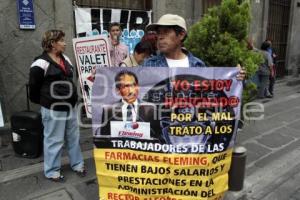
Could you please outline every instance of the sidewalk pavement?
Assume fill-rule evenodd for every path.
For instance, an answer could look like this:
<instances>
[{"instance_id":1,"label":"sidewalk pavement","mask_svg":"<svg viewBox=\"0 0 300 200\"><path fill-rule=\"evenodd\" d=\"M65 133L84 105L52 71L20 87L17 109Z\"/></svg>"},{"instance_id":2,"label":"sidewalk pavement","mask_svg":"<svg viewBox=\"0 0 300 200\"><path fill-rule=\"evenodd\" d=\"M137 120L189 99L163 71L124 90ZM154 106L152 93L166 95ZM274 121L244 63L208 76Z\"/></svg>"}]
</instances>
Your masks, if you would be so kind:
<instances>
[{"instance_id":1,"label":"sidewalk pavement","mask_svg":"<svg viewBox=\"0 0 300 200\"><path fill-rule=\"evenodd\" d=\"M55 183L44 178L43 171L43 155L35 159L28 159L15 156L15 154L11 145L7 138L3 139L3 144L0 148L0 200L21 200L19 199L31 200L83 200L87 199L92 200L96 200L98 195L98 187L96 179L94 163L92 150L93 146L92 133L91 129L81 129L81 138L80 142L86 167L88 172L87 176L83 178L77 176L71 169L68 164L69 162L66 153L64 151L62 162L63 167L62 171L66 179L66 183Z\"/></svg>"},{"instance_id":2,"label":"sidewalk pavement","mask_svg":"<svg viewBox=\"0 0 300 200\"><path fill-rule=\"evenodd\" d=\"M263 120L247 122L242 132L239 133L237 137L238 144L247 148L247 153L246 176L243 190L239 192L228 192L226 196L225 200L300 200L300 85L295 85L291 87L286 85L287 80L277 83L275 91L275 97L271 100L263 100L265 111Z\"/></svg>"},{"instance_id":3,"label":"sidewalk pavement","mask_svg":"<svg viewBox=\"0 0 300 200\"><path fill-rule=\"evenodd\" d=\"M246 174L243 191L237 192L228 192L224 200L300 200L300 90L300 85L288 86L286 84L287 80L282 80L277 83L274 98L261 100L259 102L263 103L265 110L264 115L264 119L259 121L246 121L243 131L238 134L237 140L238 144L247 148L247 155ZM86 200L94 200L98 199L98 188L92 151L93 146L91 129L85 129L81 128L81 145L83 152L88 173L86 177L80 178L72 171L68 165L68 160L65 154L63 158L63 173L67 180L65 183L54 183L44 178L43 173L43 160L42 156L36 159L26 159L15 156L11 145L8 138L2 138L3 146L0 145L0 200Z\"/></svg>"}]
</instances>

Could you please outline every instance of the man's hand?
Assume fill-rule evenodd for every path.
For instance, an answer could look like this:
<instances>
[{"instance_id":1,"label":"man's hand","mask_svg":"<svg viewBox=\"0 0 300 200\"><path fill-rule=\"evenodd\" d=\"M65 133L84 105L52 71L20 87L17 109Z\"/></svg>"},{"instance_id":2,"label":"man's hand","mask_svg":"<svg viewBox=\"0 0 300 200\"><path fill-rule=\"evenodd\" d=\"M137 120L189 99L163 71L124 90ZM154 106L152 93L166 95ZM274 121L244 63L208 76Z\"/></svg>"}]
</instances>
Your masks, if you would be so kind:
<instances>
[{"instance_id":1,"label":"man's hand","mask_svg":"<svg viewBox=\"0 0 300 200\"><path fill-rule=\"evenodd\" d=\"M237 80L243 81L244 79L245 81L246 75L246 71L244 67L240 67L242 66L239 64L237 66L239 69L239 74L236 76Z\"/></svg>"}]
</instances>

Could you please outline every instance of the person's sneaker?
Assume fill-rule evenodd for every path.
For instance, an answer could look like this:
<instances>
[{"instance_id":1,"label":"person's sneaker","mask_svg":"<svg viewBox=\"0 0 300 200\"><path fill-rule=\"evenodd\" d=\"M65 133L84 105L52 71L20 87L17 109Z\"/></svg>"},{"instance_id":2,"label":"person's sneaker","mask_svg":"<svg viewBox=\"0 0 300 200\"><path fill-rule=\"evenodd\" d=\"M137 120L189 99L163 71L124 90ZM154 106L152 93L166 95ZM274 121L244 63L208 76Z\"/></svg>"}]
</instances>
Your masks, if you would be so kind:
<instances>
[{"instance_id":1,"label":"person's sneaker","mask_svg":"<svg viewBox=\"0 0 300 200\"><path fill-rule=\"evenodd\" d=\"M87 172L84 168L80 170L74 170L75 173L80 177L85 177L87 174Z\"/></svg>"},{"instance_id":2,"label":"person's sneaker","mask_svg":"<svg viewBox=\"0 0 300 200\"><path fill-rule=\"evenodd\" d=\"M63 183L67 181L66 180L64 176L62 175L61 175L57 177L45 177L49 180L55 182Z\"/></svg>"},{"instance_id":3,"label":"person's sneaker","mask_svg":"<svg viewBox=\"0 0 300 200\"><path fill-rule=\"evenodd\" d=\"M273 95L269 94L264 97L268 98L273 98Z\"/></svg>"}]
</instances>

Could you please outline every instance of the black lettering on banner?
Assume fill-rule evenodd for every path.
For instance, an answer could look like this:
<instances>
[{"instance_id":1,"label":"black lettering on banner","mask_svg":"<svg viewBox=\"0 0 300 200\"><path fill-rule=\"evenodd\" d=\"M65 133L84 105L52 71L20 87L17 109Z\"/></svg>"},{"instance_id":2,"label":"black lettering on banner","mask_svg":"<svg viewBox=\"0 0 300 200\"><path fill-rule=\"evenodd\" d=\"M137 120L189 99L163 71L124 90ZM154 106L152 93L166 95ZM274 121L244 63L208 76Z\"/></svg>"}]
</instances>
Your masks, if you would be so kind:
<instances>
[{"instance_id":1,"label":"black lettering on banner","mask_svg":"<svg viewBox=\"0 0 300 200\"><path fill-rule=\"evenodd\" d=\"M190 180L190 186L192 186L201 187L203 185L203 181L201 180Z\"/></svg>"},{"instance_id":2,"label":"black lettering on banner","mask_svg":"<svg viewBox=\"0 0 300 200\"><path fill-rule=\"evenodd\" d=\"M214 184L213 179L210 179L206 181L205 186L208 187L209 187Z\"/></svg>"},{"instance_id":3,"label":"black lettering on banner","mask_svg":"<svg viewBox=\"0 0 300 200\"><path fill-rule=\"evenodd\" d=\"M173 174L175 176L210 176L218 173L219 171L219 166L216 166L216 167L208 169L174 169ZM223 165L222 170L224 167Z\"/></svg>"},{"instance_id":4,"label":"black lettering on banner","mask_svg":"<svg viewBox=\"0 0 300 200\"><path fill-rule=\"evenodd\" d=\"M137 165L123 164L119 164L105 163L106 167L107 170L116 171L126 172L130 172L137 173L138 171L138 167Z\"/></svg>"},{"instance_id":5,"label":"black lettering on banner","mask_svg":"<svg viewBox=\"0 0 300 200\"><path fill-rule=\"evenodd\" d=\"M224 170L225 164L222 164L220 165L221 169L220 171L222 172Z\"/></svg>"},{"instance_id":6,"label":"black lettering on banner","mask_svg":"<svg viewBox=\"0 0 300 200\"><path fill-rule=\"evenodd\" d=\"M200 195L201 193L201 197L206 198L215 196L214 190L212 188L211 190L205 191L201 191Z\"/></svg>"},{"instance_id":7,"label":"black lettering on banner","mask_svg":"<svg viewBox=\"0 0 300 200\"><path fill-rule=\"evenodd\" d=\"M145 29L147 25L148 23L149 25L149 20L148 13L144 11L131 11L131 14L129 22L129 30L136 29L141 30L145 30ZM140 23L136 23L140 20L138 19L142 19L142 22Z\"/></svg>"},{"instance_id":8,"label":"black lettering on banner","mask_svg":"<svg viewBox=\"0 0 300 200\"><path fill-rule=\"evenodd\" d=\"M130 28L129 29L129 31L133 30L145 30L145 27L149 24L150 20L149 16L147 11L139 11L121 10L120 16L120 20L119 21L114 21L116 22L120 23L122 29ZM92 30L96 29L97 30L101 33L101 26L103 26L103 30L109 31L109 23L115 22L111 20L112 14L112 9L103 9L102 16L103 21L101 25L101 18L100 13L101 15L100 9L91 9L91 26ZM130 12L129 27L128 26L128 22L129 14Z\"/></svg>"},{"instance_id":9,"label":"black lettering on banner","mask_svg":"<svg viewBox=\"0 0 300 200\"><path fill-rule=\"evenodd\" d=\"M122 30L125 30L123 29L127 28L128 19L129 11L127 10L121 10L121 15L120 22Z\"/></svg>"},{"instance_id":10,"label":"black lettering on banner","mask_svg":"<svg viewBox=\"0 0 300 200\"><path fill-rule=\"evenodd\" d=\"M97 29L99 33L101 33L101 29L100 14L100 9L91 9L91 22L92 30L96 29L96 31Z\"/></svg>"},{"instance_id":11,"label":"black lettering on banner","mask_svg":"<svg viewBox=\"0 0 300 200\"><path fill-rule=\"evenodd\" d=\"M163 178L155 178L137 177L132 177L125 175L127 176L118 176L117 178L119 183L128 183L138 185L148 185L157 186L171 186L169 185L176 186L186 186L187 184L186 180L181 179Z\"/></svg>"},{"instance_id":12,"label":"black lettering on banner","mask_svg":"<svg viewBox=\"0 0 300 200\"><path fill-rule=\"evenodd\" d=\"M170 167L165 168L163 167L154 167L143 165L141 167L141 173L152 174L170 174Z\"/></svg>"},{"instance_id":13,"label":"black lettering on banner","mask_svg":"<svg viewBox=\"0 0 300 200\"><path fill-rule=\"evenodd\" d=\"M213 157L212 162L213 164L217 164L216 163L226 159L227 154L226 153Z\"/></svg>"},{"instance_id":14,"label":"black lettering on banner","mask_svg":"<svg viewBox=\"0 0 300 200\"><path fill-rule=\"evenodd\" d=\"M112 10L110 9L103 9L103 16L102 14L103 22L103 29L108 31L109 29L109 25L111 21L111 16Z\"/></svg>"}]
</instances>

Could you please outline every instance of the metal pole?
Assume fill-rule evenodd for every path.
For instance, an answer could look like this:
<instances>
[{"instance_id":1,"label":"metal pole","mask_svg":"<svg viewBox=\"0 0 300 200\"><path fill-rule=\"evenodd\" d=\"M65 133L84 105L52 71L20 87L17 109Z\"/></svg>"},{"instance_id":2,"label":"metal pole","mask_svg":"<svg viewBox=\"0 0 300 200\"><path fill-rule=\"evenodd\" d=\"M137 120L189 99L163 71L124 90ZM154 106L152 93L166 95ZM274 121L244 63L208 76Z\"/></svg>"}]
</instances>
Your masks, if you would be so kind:
<instances>
[{"instance_id":1,"label":"metal pole","mask_svg":"<svg viewBox=\"0 0 300 200\"><path fill-rule=\"evenodd\" d=\"M239 191L243 189L245 175L246 161L246 148L241 146L238 146L233 149L231 165L229 172L229 177L228 186L230 191Z\"/></svg>"}]
</instances>

